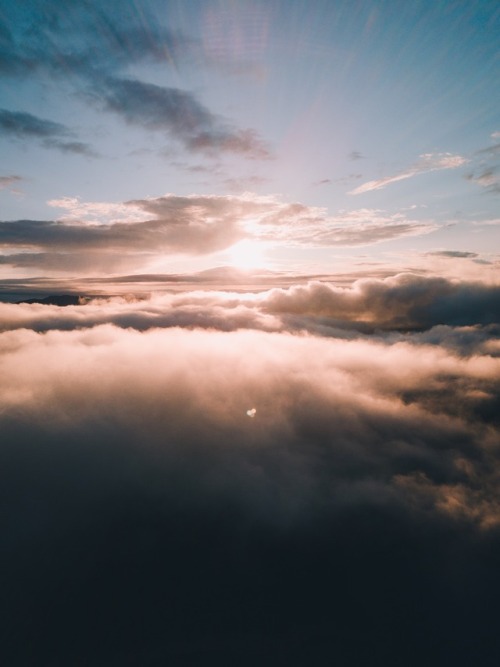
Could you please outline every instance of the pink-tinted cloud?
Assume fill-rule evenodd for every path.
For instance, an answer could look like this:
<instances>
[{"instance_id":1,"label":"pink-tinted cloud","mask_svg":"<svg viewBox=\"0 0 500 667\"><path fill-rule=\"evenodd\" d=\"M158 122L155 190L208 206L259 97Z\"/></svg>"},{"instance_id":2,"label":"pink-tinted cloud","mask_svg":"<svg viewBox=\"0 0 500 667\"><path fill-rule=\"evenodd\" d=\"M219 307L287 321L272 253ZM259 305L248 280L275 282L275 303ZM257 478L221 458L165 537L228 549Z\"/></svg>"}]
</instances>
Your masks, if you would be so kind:
<instances>
[{"instance_id":1,"label":"pink-tinted cloud","mask_svg":"<svg viewBox=\"0 0 500 667\"><path fill-rule=\"evenodd\" d=\"M123 203L109 202L83 202L72 196L48 201L49 205L66 211L59 220L22 220L0 222L0 246L3 250L0 262L15 267L35 267L56 271L74 271L111 273L148 267L153 262L171 255L204 255L223 250L246 237L278 245L305 247L367 246L409 236L427 234L438 228L433 222L411 219L404 213L389 213L381 210L365 209L338 212L332 216L323 208L285 202L274 196L263 196L248 193L238 196L197 195L181 196L170 194L158 198L131 200Z\"/></svg>"},{"instance_id":2,"label":"pink-tinted cloud","mask_svg":"<svg viewBox=\"0 0 500 667\"><path fill-rule=\"evenodd\" d=\"M311 653L311 637L331 637L333 620L351 646L353 618L359 619L369 600L370 627L388 641L396 630L420 647L420 628L407 623L408 600L419 600L418 612L433 626L450 620L449 641L477 620L477 596L496 592L500 495L498 480L500 361L495 324L454 327L449 324L417 332L382 331L360 335L356 316L394 322L398 307L408 317L448 303L443 312L453 321L453 296L476 303L466 309L472 322L491 296L486 286L454 284L412 277L359 283L346 290L319 284L258 294L198 292L131 300L111 298L65 308L38 304L0 304L0 321L9 329L0 333L0 470L3 576L0 608L6 613L4 645L20 664L51 664L54 640L68 665L83 656L90 664L99 664L106 646L106 665L122 666L124 640L130 664L161 664L161 656L216 658L246 654L249 644L261 664L302 664ZM30 660L30 647L16 640L16 628L27 628L36 636L36 661ZM480 614L480 627L496 636L497 625L489 612ZM328 326L335 314L351 318L343 330ZM284 640L268 641L269 624L283 630ZM75 617L68 613L68 600L83 610ZM323 322L328 332L314 332Z\"/></svg>"}]
</instances>

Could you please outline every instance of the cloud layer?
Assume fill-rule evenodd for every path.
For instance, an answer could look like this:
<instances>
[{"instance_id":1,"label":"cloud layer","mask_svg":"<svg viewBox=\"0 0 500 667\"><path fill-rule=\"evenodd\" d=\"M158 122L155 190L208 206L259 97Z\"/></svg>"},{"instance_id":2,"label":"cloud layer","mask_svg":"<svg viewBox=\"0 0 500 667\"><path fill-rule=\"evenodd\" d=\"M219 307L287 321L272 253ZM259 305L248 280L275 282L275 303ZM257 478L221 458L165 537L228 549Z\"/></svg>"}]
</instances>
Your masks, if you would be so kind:
<instances>
[{"instance_id":1,"label":"cloud layer","mask_svg":"<svg viewBox=\"0 0 500 667\"><path fill-rule=\"evenodd\" d=\"M10 665L65 665L83 661L92 665L221 664L318 664L439 665L446 658L463 665L477 656L477 644L468 638L481 638L483 665L499 650L496 615L488 605L499 594L500 508L498 477L500 374L498 288L403 276L383 281L361 281L347 290L321 283L247 295L205 291L135 300L103 299L67 308L36 304L0 304L0 405L3 562L3 649Z\"/></svg>"},{"instance_id":2,"label":"cloud layer","mask_svg":"<svg viewBox=\"0 0 500 667\"><path fill-rule=\"evenodd\" d=\"M46 269L112 272L143 267L168 253L206 254L225 249L242 239L249 238L273 244L311 247L366 246L409 236L427 234L438 228L432 222L410 219L401 213L393 214L379 210L362 209L330 215L322 208L286 202L275 196L263 196L248 193L238 196L197 195L181 196L170 194L158 198L132 200L124 203L84 202L69 197L49 201L50 205L65 209L66 213L59 221L33 220L0 221L0 246L4 252L0 262L17 267L33 266Z\"/></svg>"}]
</instances>

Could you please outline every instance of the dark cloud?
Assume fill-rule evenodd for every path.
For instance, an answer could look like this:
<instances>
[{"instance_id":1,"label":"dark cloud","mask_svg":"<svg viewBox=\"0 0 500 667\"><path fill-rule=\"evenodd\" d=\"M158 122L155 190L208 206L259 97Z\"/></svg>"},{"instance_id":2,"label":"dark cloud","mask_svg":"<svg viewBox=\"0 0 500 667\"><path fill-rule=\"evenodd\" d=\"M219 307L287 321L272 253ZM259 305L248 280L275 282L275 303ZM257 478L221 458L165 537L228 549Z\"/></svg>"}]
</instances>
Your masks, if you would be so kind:
<instances>
[{"instance_id":1,"label":"dark cloud","mask_svg":"<svg viewBox=\"0 0 500 667\"><path fill-rule=\"evenodd\" d=\"M162 252L172 252L196 254L210 253L227 247L236 242L242 235L232 220L223 220L209 224L193 215L181 221L166 218L134 223L118 223L107 225L77 224L48 221L23 220L0 223L0 246L44 250L70 253L78 265L87 265L95 268L104 257L116 267L116 262L120 266L138 261L146 261L145 253L155 257ZM16 265L50 266L48 258L36 253L24 257L15 254L12 259ZM61 256L54 266L67 261ZM116 253L123 253L123 257L112 257ZM68 255L69 269L72 261ZM10 261L5 255L4 263Z\"/></svg>"},{"instance_id":2,"label":"dark cloud","mask_svg":"<svg viewBox=\"0 0 500 667\"><path fill-rule=\"evenodd\" d=\"M166 131L169 135L184 144L186 148L211 154L221 152L240 153L253 158L269 158L269 151L253 130L239 130L226 124L223 119L213 114L197 100L193 94L178 89L162 87L137 80L109 77L102 82L96 91L105 109L117 113L130 123L154 130Z\"/></svg>"},{"instance_id":3,"label":"dark cloud","mask_svg":"<svg viewBox=\"0 0 500 667\"><path fill-rule=\"evenodd\" d=\"M96 153L86 144L80 142L67 139L66 137L71 137L72 133L65 125L45 119L40 118L29 113L0 109L0 134L9 137L14 137L20 139L36 139L41 141L42 145L48 148L55 148L65 152L73 153L90 156L96 156Z\"/></svg>"},{"instance_id":4,"label":"dark cloud","mask_svg":"<svg viewBox=\"0 0 500 667\"><path fill-rule=\"evenodd\" d=\"M350 160L354 161L357 160L362 159L365 157L358 151L353 150L348 156Z\"/></svg>"},{"instance_id":5,"label":"dark cloud","mask_svg":"<svg viewBox=\"0 0 500 667\"><path fill-rule=\"evenodd\" d=\"M246 235L239 223L238 214L252 210L252 203L228 197L181 197L170 196L151 200L135 200L120 208L120 215L125 208L127 213L132 212L130 222L112 222L106 225L71 217L63 221L20 220L9 222L0 222L0 246L5 253L0 259L1 263L19 267L35 266L49 271L101 271L105 273L142 268L151 259L165 253L205 254L227 248ZM144 220L145 214L151 215L151 219ZM82 206L75 200L74 204L77 208Z\"/></svg>"},{"instance_id":6,"label":"dark cloud","mask_svg":"<svg viewBox=\"0 0 500 667\"><path fill-rule=\"evenodd\" d=\"M267 312L327 318L363 323L375 329L424 329L441 324L457 325L500 323L500 288L496 285L468 282L454 282L440 277L425 277L409 274L402 274L382 280L367 279L358 281L350 288L339 288L327 283L315 282L305 286L297 286L287 290L279 289L270 292L262 308Z\"/></svg>"},{"instance_id":7,"label":"dark cloud","mask_svg":"<svg viewBox=\"0 0 500 667\"><path fill-rule=\"evenodd\" d=\"M473 252L463 251L450 251L445 250L441 251L436 251L427 253L428 256L433 256L449 258L462 258L466 259L471 258L477 258L478 254Z\"/></svg>"},{"instance_id":8,"label":"dark cloud","mask_svg":"<svg viewBox=\"0 0 500 667\"><path fill-rule=\"evenodd\" d=\"M39 118L28 113L20 112L14 112L3 109L0 109L0 129L4 134L15 136L19 138L30 137L41 138L43 139L68 135L69 132L65 125L48 120Z\"/></svg>"},{"instance_id":9,"label":"dark cloud","mask_svg":"<svg viewBox=\"0 0 500 667\"><path fill-rule=\"evenodd\" d=\"M481 664L493 667L500 651L496 602L500 589L500 506L497 441L500 359L478 349L470 357L421 342L385 342L245 331L227 333L179 328L141 332L107 325L39 334L24 328L0 334L0 474L1 478L3 655L7 665L155 665L167 662L182 665L372 665L473 664L480 654ZM35 304L10 307L20 313L65 310ZM113 320L114 301L100 304L102 314ZM197 295L207 303L215 294ZM145 301L143 312L156 305Z\"/></svg>"},{"instance_id":10,"label":"dark cloud","mask_svg":"<svg viewBox=\"0 0 500 667\"><path fill-rule=\"evenodd\" d=\"M3 68L5 73L15 76L32 76L39 72L70 82L81 92L87 91L81 99L99 100L101 108L115 112L126 121L151 130L167 132L169 137L179 141L189 150L208 154L237 153L249 158L266 159L270 157L269 149L255 130L237 128L205 107L193 93L119 76L129 67L145 61L160 63L175 68L177 60L202 62L200 45L185 35L163 28L147 8L142 8L140 17L134 4L121 3L119 10L86 2L71 5L63 11L58 3L37 4L8 11L12 23L25 26L14 34L6 27L3 33ZM25 119L24 128L20 128L21 118L17 118L18 137L31 135L52 137L64 133L65 127L31 117ZM66 151L89 154L91 150L81 144L51 140L46 145Z\"/></svg>"},{"instance_id":11,"label":"dark cloud","mask_svg":"<svg viewBox=\"0 0 500 667\"><path fill-rule=\"evenodd\" d=\"M132 64L145 61L167 63L173 66L178 58L189 58L195 51L196 43L186 35L159 25L156 18L144 7L139 15L132 3L122 2L119 8L110 4L104 7L89 1L67 2L63 8L58 1L47 1L15 6L10 3L3 11L5 21L0 24L0 47L2 51L1 68L4 74L12 76L31 76L37 71L48 73L58 78L71 76L87 78L96 72L116 71Z\"/></svg>"}]
</instances>

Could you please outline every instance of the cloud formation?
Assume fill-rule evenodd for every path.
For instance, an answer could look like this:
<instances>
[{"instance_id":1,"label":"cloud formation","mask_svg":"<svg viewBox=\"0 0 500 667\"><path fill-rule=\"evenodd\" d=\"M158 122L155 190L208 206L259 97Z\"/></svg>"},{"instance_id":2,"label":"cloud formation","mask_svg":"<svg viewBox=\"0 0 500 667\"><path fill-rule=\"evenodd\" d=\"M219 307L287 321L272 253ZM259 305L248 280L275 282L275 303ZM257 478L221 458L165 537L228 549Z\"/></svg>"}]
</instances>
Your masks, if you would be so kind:
<instances>
[{"instance_id":1,"label":"cloud formation","mask_svg":"<svg viewBox=\"0 0 500 667\"><path fill-rule=\"evenodd\" d=\"M16 111L11 111L4 109L0 109L0 133L8 137L12 137L20 139L31 139L40 140L43 146L47 148L55 148L63 152L80 154L90 156L96 156L95 152L86 144L81 142L68 139L73 133L63 124L38 117L28 113Z\"/></svg>"},{"instance_id":2,"label":"cloud formation","mask_svg":"<svg viewBox=\"0 0 500 667\"><path fill-rule=\"evenodd\" d=\"M245 296L202 292L131 302L111 299L76 307L0 304L2 323L11 318L12 329L0 333L0 404L3 561L1 607L5 617L2 649L10 665L91 663L153 665L165 660L185 664L326 664L341 656L346 665L365 663L418 665L430 654L435 665L450 657L459 665L477 655L469 636L488 636L489 651L498 648L497 619L485 602L500 591L497 563L500 552L500 500L498 477L500 348L494 329L470 324L479 318L469 309L469 327L455 327L451 309L440 311L445 325L419 333L361 337L355 326L345 338L283 329L283 309L304 316L304 295L299 288L250 296L246 310L267 318L268 331L249 330L242 317L238 331L233 316L244 309ZM350 312L380 311L387 321L385 298L395 300L394 289L415 303L406 309L417 313L420 304L442 303L443 285L410 278L324 294L318 285L309 286L310 316L332 313L332 294ZM220 321L218 329L196 317L202 311ZM179 317L176 325L165 329L159 315ZM18 642L18 632L31 636L31 642ZM140 318L155 325L141 331ZM474 286L462 285L462 296Z\"/></svg>"},{"instance_id":3,"label":"cloud formation","mask_svg":"<svg viewBox=\"0 0 500 667\"><path fill-rule=\"evenodd\" d=\"M483 188L487 191L494 194L500 193L500 166L496 165L487 166L481 167L474 171L465 175L467 179Z\"/></svg>"},{"instance_id":4,"label":"cloud formation","mask_svg":"<svg viewBox=\"0 0 500 667\"><path fill-rule=\"evenodd\" d=\"M6 176L0 176L0 190L9 188L13 185L23 180L21 176L15 175L10 175Z\"/></svg>"},{"instance_id":5,"label":"cloud formation","mask_svg":"<svg viewBox=\"0 0 500 667\"><path fill-rule=\"evenodd\" d=\"M12 29L6 23L3 33L3 52L2 67L5 74L12 77L32 77L37 74L47 75L57 81L64 80L81 93L80 100L98 102L98 108L115 113L125 121L151 131L162 132L191 152L213 155L232 153L252 159L269 159L270 150L255 129L236 127L206 107L193 92L154 84L125 76L129 68L145 62L161 64L175 70L178 62L201 61L203 53L200 44L183 34L158 25L157 20L145 7L140 18L125 10L118 18L115 11L87 2L70 6L63 12L57 2L49 2L25 8L21 7L7 11ZM3 112L12 115L2 120L9 132L16 132L19 138L43 137L45 146L68 152L96 155L91 148L81 142L60 140L68 132L64 126L19 112ZM24 24L28 26L24 31L18 27Z\"/></svg>"},{"instance_id":6,"label":"cloud formation","mask_svg":"<svg viewBox=\"0 0 500 667\"><path fill-rule=\"evenodd\" d=\"M0 245L5 253L0 261L17 265L49 267L47 253L64 253L53 264L54 269L64 269L64 265L92 269L108 266L108 271L125 270L127 265L135 269L166 253L206 254L225 249L244 238L295 246L323 247L334 246L365 246L407 236L426 234L436 230L434 223L409 219L402 214L391 214L378 210L363 209L352 211L341 211L335 216L328 215L325 209L297 203L287 203L276 197L247 194L238 196L199 195L179 196L171 194L156 198L131 200L123 203L85 202L69 197L49 201L50 205L66 210L62 219L55 221L20 220L12 222L0 222Z\"/></svg>"},{"instance_id":7,"label":"cloud formation","mask_svg":"<svg viewBox=\"0 0 500 667\"><path fill-rule=\"evenodd\" d=\"M247 293L220 291L184 291L172 294L155 294L148 299L110 298L84 298L85 307L52 308L42 305L20 308L14 304L0 304L1 331L26 327L41 331L56 329L70 330L111 323L115 326L143 331L154 328L191 327L229 331L245 329L281 332L287 331L306 332L319 336L357 338L391 331L410 336L438 327L476 327L479 347L484 341L479 329L500 323L500 288L496 285L406 274L402 274L384 279L361 279L346 287L340 287L328 282L312 281L306 284ZM201 273L198 277L201 288L209 285ZM473 341L462 332L468 351ZM446 339L434 338L435 344L447 345ZM442 329L443 336L450 333Z\"/></svg>"},{"instance_id":8,"label":"cloud formation","mask_svg":"<svg viewBox=\"0 0 500 667\"><path fill-rule=\"evenodd\" d=\"M430 153L421 155L419 160L409 168L395 175L367 182L350 191L348 194L356 195L371 191L382 189L391 184L424 173L446 169L452 169L463 166L469 160L459 155L453 155L449 153L430 154Z\"/></svg>"},{"instance_id":9,"label":"cloud formation","mask_svg":"<svg viewBox=\"0 0 500 667\"><path fill-rule=\"evenodd\" d=\"M120 115L129 123L138 125L147 129L165 131L175 139L183 143L187 149L212 154L223 152L239 153L248 157L261 159L270 157L269 151L254 130L238 130L230 126L200 103L192 93L173 88L169 88L142 82L138 80L108 77L94 91L102 101L104 108Z\"/></svg>"}]
</instances>

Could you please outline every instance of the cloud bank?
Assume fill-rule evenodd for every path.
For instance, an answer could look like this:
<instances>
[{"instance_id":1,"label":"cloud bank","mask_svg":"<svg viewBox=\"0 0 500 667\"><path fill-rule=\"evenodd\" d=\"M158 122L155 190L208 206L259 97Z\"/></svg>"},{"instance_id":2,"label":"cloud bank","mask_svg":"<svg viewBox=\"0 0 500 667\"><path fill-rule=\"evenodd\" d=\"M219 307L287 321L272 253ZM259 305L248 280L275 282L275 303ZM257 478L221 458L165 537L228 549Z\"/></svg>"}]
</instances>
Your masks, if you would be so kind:
<instances>
[{"instance_id":1,"label":"cloud bank","mask_svg":"<svg viewBox=\"0 0 500 667\"><path fill-rule=\"evenodd\" d=\"M38 304L0 304L0 406L3 561L2 573L3 649L9 665L124 664L313 664L438 665L449 659L463 665L477 657L479 638L482 664L489 665L499 649L495 600L500 590L497 562L500 555L499 433L500 367L498 287L401 275L384 281L360 281L347 290L319 283L252 294L196 292L133 300L103 299L65 308Z\"/></svg>"},{"instance_id":2,"label":"cloud bank","mask_svg":"<svg viewBox=\"0 0 500 667\"><path fill-rule=\"evenodd\" d=\"M433 222L411 219L400 213L394 214L379 210L367 209L344 211L331 215L323 208L282 201L279 197L248 193L239 196L201 195L178 196L171 194L155 198L133 200L121 203L95 202L85 203L74 197L65 197L47 202L66 211L60 220L32 220L0 221L0 247L4 250L0 262L16 267L35 267L57 271L71 270L112 272L143 267L153 260L170 253L201 255L223 250L245 238L288 246L323 247L344 247L367 246L409 236L428 234L438 228Z\"/></svg>"}]
</instances>

